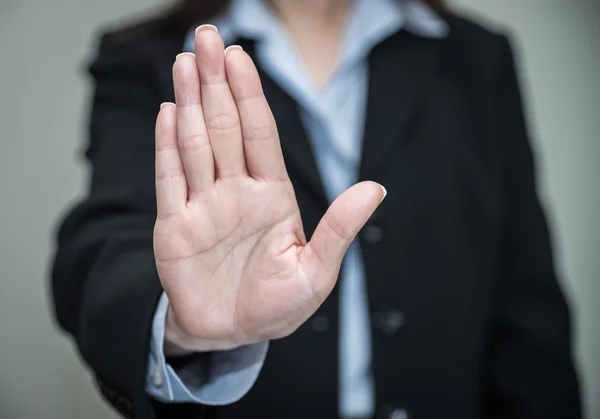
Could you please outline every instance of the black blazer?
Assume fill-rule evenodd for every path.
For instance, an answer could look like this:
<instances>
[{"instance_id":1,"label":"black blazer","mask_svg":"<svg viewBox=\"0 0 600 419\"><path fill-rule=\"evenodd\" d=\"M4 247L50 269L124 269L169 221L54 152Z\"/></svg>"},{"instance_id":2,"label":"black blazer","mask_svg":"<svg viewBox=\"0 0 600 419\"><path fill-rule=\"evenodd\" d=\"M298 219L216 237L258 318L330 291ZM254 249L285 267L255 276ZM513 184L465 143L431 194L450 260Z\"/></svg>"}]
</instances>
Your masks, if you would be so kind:
<instances>
[{"instance_id":1,"label":"black blazer","mask_svg":"<svg viewBox=\"0 0 600 419\"><path fill-rule=\"evenodd\" d=\"M391 417L395 408L405 409L411 419L461 418L562 419L580 417L578 386L572 360L569 312L555 276L546 222L536 195L533 161L508 39L458 17L449 17L450 36L442 40L426 40L401 31L374 48L369 56L370 80L360 179L370 179L387 186L388 196L360 234L372 320L373 365L378 419ZM272 342L265 366L252 390L239 402L223 408L162 404L152 401L144 392L152 319L162 290L153 259L152 233L155 216L154 165L154 125L160 102L174 100L170 68L184 41L181 36L161 34L123 41L113 34L104 37L91 71L96 83L91 120L91 137L85 153L93 169L88 194L66 217L58 235L58 247L52 280L56 316L61 326L73 337L107 400L128 418L337 418L338 293L336 288L315 315L328 317L330 328L317 333L311 326L311 319L290 337ZM277 121L287 166L297 197L308 238L327 207L323 186L294 102L263 73L264 89ZM239 40L251 54L253 43Z\"/></svg>"}]
</instances>

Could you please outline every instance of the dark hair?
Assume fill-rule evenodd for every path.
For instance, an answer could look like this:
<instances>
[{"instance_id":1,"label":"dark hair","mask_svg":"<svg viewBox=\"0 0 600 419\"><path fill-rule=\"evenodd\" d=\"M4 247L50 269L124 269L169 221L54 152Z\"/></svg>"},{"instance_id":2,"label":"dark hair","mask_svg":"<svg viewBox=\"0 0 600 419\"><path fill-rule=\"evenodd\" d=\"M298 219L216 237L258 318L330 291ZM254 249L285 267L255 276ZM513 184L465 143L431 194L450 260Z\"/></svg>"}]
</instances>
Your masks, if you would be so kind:
<instances>
[{"instance_id":1,"label":"dark hair","mask_svg":"<svg viewBox=\"0 0 600 419\"><path fill-rule=\"evenodd\" d=\"M129 28L121 32L119 37L128 38L132 36L148 34L160 34L179 37L185 35L193 25L199 22L207 21L217 15L228 7L230 0L178 0L172 8L168 10L161 16L145 23L144 24ZM442 17L445 13L445 9L443 5L443 0L422 0L427 4Z\"/></svg>"}]
</instances>

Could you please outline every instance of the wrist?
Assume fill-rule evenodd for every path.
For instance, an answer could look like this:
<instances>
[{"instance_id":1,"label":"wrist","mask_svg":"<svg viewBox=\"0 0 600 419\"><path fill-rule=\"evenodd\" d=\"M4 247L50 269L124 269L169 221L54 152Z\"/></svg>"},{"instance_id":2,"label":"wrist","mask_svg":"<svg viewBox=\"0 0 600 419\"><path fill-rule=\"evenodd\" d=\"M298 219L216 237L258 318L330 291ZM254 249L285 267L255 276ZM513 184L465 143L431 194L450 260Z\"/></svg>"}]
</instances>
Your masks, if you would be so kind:
<instances>
[{"instance_id":1,"label":"wrist","mask_svg":"<svg viewBox=\"0 0 600 419\"><path fill-rule=\"evenodd\" d=\"M166 317L164 340L163 344L165 356L169 357L190 355L190 354L199 352L222 351L233 349L242 345L232 341L228 341L205 339L191 336L181 329L177 323L176 318L169 304Z\"/></svg>"}]
</instances>

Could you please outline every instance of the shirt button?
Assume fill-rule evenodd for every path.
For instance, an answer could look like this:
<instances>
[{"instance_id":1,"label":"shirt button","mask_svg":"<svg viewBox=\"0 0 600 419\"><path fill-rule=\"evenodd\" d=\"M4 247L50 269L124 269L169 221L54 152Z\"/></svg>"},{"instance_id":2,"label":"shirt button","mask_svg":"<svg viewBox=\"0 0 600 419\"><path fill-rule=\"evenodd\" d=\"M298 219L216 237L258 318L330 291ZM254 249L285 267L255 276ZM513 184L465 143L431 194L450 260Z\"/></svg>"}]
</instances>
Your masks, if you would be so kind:
<instances>
[{"instance_id":1,"label":"shirt button","mask_svg":"<svg viewBox=\"0 0 600 419\"><path fill-rule=\"evenodd\" d=\"M315 332L320 333L325 332L329 327L329 320L324 316L315 316L312 320L312 327Z\"/></svg>"},{"instance_id":2,"label":"shirt button","mask_svg":"<svg viewBox=\"0 0 600 419\"><path fill-rule=\"evenodd\" d=\"M363 228L362 235L363 239L367 242L372 244L380 242L383 238L384 232L382 228L376 225L368 224Z\"/></svg>"},{"instance_id":3,"label":"shirt button","mask_svg":"<svg viewBox=\"0 0 600 419\"><path fill-rule=\"evenodd\" d=\"M158 387L162 386L163 382L162 375L159 365L156 365L153 372L152 377L154 385Z\"/></svg>"},{"instance_id":4,"label":"shirt button","mask_svg":"<svg viewBox=\"0 0 600 419\"><path fill-rule=\"evenodd\" d=\"M376 312L372 314L372 320L375 328L379 329L382 334L388 335L392 335L396 333L405 323L405 318L404 314L396 310L390 310L388 311L382 311Z\"/></svg>"},{"instance_id":5,"label":"shirt button","mask_svg":"<svg viewBox=\"0 0 600 419\"><path fill-rule=\"evenodd\" d=\"M389 416L389 419L408 419L408 413L403 409L396 409L392 411Z\"/></svg>"}]
</instances>

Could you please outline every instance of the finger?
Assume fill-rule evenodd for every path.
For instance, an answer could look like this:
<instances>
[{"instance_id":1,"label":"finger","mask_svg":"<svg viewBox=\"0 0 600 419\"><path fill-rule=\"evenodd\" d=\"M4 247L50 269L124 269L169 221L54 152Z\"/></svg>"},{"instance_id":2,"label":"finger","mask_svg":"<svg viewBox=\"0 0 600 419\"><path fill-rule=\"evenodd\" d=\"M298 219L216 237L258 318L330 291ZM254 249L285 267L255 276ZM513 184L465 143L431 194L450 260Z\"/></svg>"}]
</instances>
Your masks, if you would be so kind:
<instances>
[{"instance_id":1,"label":"finger","mask_svg":"<svg viewBox=\"0 0 600 419\"><path fill-rule=\"evenodd\" d=\"M187 185L182 163L180 157L177 142L176 111L176 106L172 103L164 103L161 107L157 118L155 135L156 149L155 165L157 208L158 218L164 218L170 215L178 212L184 208L187 201Z\"/></svg>"},{"instance_id":2,"label":"finger","mask_svg":"<svg viewBox=\"0 0 600 419\"><path fill-rule=\"evenodd\" d=\"M237 106L241 121L245 159L247 168L250 176L261 179L275 181L287 179L287 175L276 126L272 113L263 92L259 76L255 66L250 57L239 48L229 49L226 55L226 69L230 87Z\"/></svg>"},{"instance_id":3,"label":"finger","mask_svg":"<svg viewBox=\"0 0 600 419\"><path fill-rule=\"evenodd\" d=\"M173 67L174 88L177 106L177 122L178 144L189 191L188 199L192 199L194 195L206 190L214 185L214 165L212 152L205 124L201 101L199 76L194 54L188 53L179 54Z\"/></svg>"},{"instance_id":4,"label":"finger","mask_svg":"<svg viewBox=\"0 0 600 419\"><path fill-rule=\"evenodd\" d=\"M384 198L386 193L382 186L374 182L362 182L353 186L340 195L330 206L318 225L310 241L302 251L301 260L303 268L307 270L308 277L315 281L312 285L316 293L324 299L331 291L335 284L341 263L345 253L352 241Z\"/></svg>"},{"instance_id":5,"label":"finger","mask_svg":"<svg viewBox=\"0 0 600 419\"><path fill-rule=\"evenodd\" d=\"M201 94L204 116L213 153L217 177L223 178L245 174L246 170L243 151L241 127L237 108L230 90L225 71L225 58L223 41L213 26L205 24L198 29L195 41L196 58L200 76Z\"/></svg>"}]
</instances>

